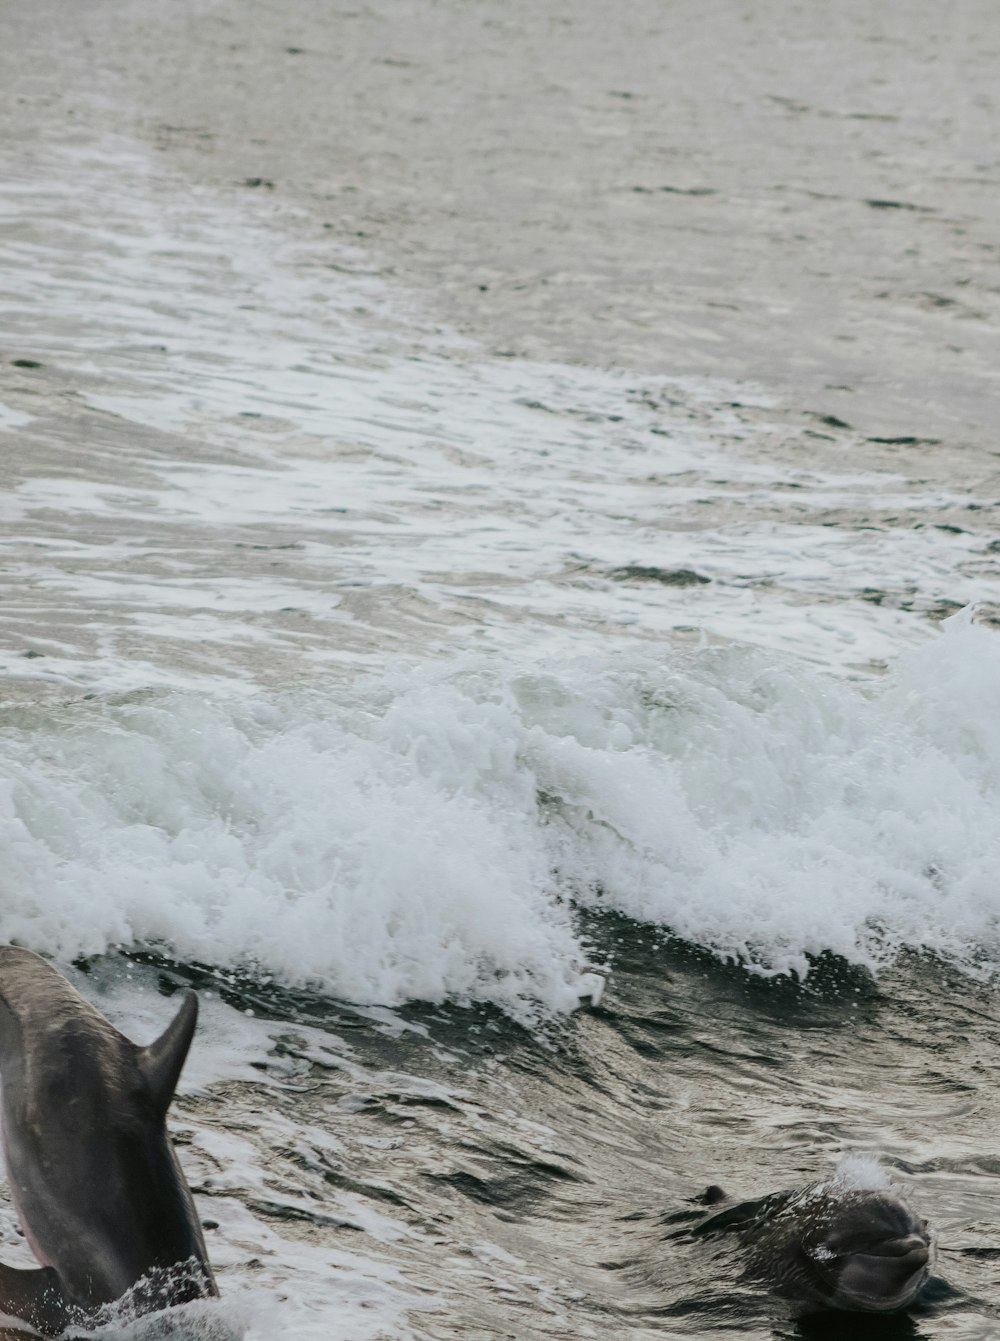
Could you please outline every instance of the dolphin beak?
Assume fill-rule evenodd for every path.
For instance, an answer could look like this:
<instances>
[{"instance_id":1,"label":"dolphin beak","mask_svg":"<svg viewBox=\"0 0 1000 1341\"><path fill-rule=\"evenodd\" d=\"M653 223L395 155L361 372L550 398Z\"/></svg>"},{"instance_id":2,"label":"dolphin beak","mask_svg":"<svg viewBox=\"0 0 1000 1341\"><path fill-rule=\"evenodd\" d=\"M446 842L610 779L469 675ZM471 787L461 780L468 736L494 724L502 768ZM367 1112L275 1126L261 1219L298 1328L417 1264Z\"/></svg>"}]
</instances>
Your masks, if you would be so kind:
<instances>
[{"instance_id":1,"label":"dolphin beak","mask_svg":"<svg viewBox=\"0 0 1000 1341\"><path fill-rule=\"evenodd\" d=\"M912 1234L907 1236L889 1239L867 1248L865 1252L853 1253L845 1260L837 1282L838 1294L850 1308L872 1311L893 1311L904 1307L914 1299L926 1280L931 1256L929 1243L923 1235Z\"/></svg>"}]
</instances>

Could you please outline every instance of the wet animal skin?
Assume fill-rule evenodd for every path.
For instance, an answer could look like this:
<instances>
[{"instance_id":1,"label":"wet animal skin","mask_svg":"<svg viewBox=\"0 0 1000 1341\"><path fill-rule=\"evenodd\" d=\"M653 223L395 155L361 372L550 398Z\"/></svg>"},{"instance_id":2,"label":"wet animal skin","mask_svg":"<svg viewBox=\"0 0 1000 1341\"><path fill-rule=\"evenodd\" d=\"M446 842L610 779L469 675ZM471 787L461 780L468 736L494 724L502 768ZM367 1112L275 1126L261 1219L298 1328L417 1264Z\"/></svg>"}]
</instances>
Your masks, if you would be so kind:
<instances>
[{"instance_id":1,"label":"wet animal skin","mask_svg":"<svg viewBox=\"0 0 1000 1341\"><path fill-rule=\"evenodd\" d=\"M716 1213L698 1227L695 1233L735 1232L747 1249L746 1274L809 1310L824 1309L882 1313L898 1312L912 1304L926 1285L934 1259L934 1244L926 1223L891 1189L852 1190L827 1182L732 1207ZM706 1196L710 1205L720 1199L720 1189L712 1188Z\"/></svg>"},{"instance_id":2,"label":"wet animal skin","mask_svg":"<svg viewBox=\"0 0 1000 1341\"><path fill-rule=\"evenodd\" d=\"M217 1293L193 1201L166 1130L166 1115L195 1030L198 1002L194 992L187 993L175 1018L158 1040L143 1048L124 1037L47 962L26 949L0 945L0 1079L2 1083L3 1141L12 1196L29 1243L42 1265L30 1271L0 1265L0 1310L50 1334L99 1315L101 1309L129 1293L132 1309L145 1312Z\"/></svg>"}]
</instances>

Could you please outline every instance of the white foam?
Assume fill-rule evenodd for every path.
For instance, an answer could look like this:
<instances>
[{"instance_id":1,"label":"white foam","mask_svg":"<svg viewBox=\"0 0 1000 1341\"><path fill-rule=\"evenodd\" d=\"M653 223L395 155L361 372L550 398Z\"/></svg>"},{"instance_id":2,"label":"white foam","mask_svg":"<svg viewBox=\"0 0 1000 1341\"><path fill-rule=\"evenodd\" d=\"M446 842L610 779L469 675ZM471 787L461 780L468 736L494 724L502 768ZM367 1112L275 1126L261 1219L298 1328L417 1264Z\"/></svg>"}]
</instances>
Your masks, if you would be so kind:
<instances>
[{"instance_id":1,"label":"white foam","mask_svg":"<svg viewBox=\"0 0 1000 1341\"><path fill-rule=\"evenodd\" d=\"M851 1192L892 1190L894 1185L887 1172L877 1156L852 1154L843 1157L838 1164L830 1183L834 1189Z\"/></svg>"},{"instance_id":2,"label":"white foam","mask_svg":"<svg viewBox=\"0 0 1000 1341\"><path fill-rule=\"evenodd\" d=\"M22 427L31 422L32 416L22 411L16 410L0 403L0 431L11 431Z\"/></svg>"},{"instance_id":3,"label":"white foam","mask_svg":"<svg viewBox=\"0 0 1000 1341\"><path fill-rule=\"evenodd\" d=\"M979 974L1000 968L1000 841L994 821L1000 788L1000 637L984 628L956 620L930 645L904 656L880 683L839 682L798 663L743 649L579 660L556 666L477 659L374 677L355 688L239 700L175 694L109 703L80 703L37 718L16 709L0 734L0 933L66 958L123 943L162 944L183 958L237 965L363 1003L393 1005L410 998L491 1000L518 1016L569 1009L596 988L571 903L615 908L766 973L809 971L808 956L830 951L877 970L905 945L936 952Z\"/></svg>"},{"instance_id":4,"label":"white foam","mask_svg":"<svg viewBox=\"0 0 1000 1341\"><path fill-rule=\"evenodd\" d=\"M244 1279L228 1279L223 1299L194 1302L152 1315L133 1317L127 1301L111 1309L112 1319L90 1330L77 1324L73 1335L101 1341L271 1341L276 1335L308 1341L415 1341L417 1334L408 1321L408 1313L427 1306L427 1301L407 1289L398 1271L371 1258L289 1242L269 1233L259 1222L253 1221L254 1244L265 1256L280 1255L283 1269L261 1272L258 1258L257 1269L246 1272ZM336 1280L335 1299L331 1299L331 1276ZM233 1202L234 1217L239 1218L239 1206Z\"/></svg>"},{"instance_id":5,"label":"white foam","mask_svg":"<svg viewBox=\"0 0 1000 1341\"><path fill-rule=\"evenodd\" d=\"M45 436L44 473L37 473L28 429L21 473L2 502L10 647L0 649L5 673L113 691L159 684L196 688L209 674L252 683L462 645L564 656L637 640L681 640L697 629L712 639L748 641L854 669L930 636L921 612L947 601L992 600L997 586L989 506L972 513L962 493L864 464L863 446L855 442L848 466L830 468L776 451L776 430L746 388L728 388L624 372L495 358L412 314L412 301L366 270L363 257L310 234L277 203L254 206L173 182L137 147L111 138L96 151L48 154L3 205L12 228L0 248L10 286L0 310L19 346L82 386L81 403L111 447L87 459ZM51 394L16 384L0 408L0 428L58 412ZM688 586L621 577L628 568L697 572ZM38 657L23 661L25 633ZM67 183L77 208L67 217Z\"/></svg>"}]
</instances>

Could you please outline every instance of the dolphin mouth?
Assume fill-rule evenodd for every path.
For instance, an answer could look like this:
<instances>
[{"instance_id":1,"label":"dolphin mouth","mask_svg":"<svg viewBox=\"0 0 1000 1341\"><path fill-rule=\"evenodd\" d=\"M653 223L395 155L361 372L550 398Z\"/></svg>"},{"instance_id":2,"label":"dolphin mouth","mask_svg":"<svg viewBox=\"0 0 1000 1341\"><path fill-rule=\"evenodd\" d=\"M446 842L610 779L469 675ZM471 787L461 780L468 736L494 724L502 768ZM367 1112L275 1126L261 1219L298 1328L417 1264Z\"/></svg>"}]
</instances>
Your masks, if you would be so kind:
<instances>
[{"instance_id":1,"label":"dolphin mouth","mask_svg":"<svg viewBox=\"0 0 1000 1341\"><path fill-rule=\"evenodd\" d=\"M923 1236L915 1234L900 1238L894 1238L845 1256L837 1281L837 1301L840 1306L854 1311L893 1312L904 1308L914 1300L928 1279L931 1259L930 1243Z\"/></svg>"}]
</instances>

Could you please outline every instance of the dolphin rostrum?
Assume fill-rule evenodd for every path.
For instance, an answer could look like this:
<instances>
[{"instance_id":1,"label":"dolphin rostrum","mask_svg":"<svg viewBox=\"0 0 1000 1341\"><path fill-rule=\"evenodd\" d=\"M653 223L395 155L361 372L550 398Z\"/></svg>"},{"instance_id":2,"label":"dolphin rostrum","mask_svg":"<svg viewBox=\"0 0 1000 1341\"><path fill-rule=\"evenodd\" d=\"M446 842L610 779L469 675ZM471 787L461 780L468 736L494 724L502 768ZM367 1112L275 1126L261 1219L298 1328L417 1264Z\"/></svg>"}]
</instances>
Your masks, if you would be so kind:
<instances>
[{"instance_id":1,"label":"dolphin rostrum","mask_svg":"<svg viewBox=\"0 0 1000 1341\"><path fill-rule=\"evenodd\" d=\"M188 991L174 1020L154 1043L140 1047L123 1036L48 963L27 949L0 945L0 1080L2 1084L3 1145L13 1201L29 1243L42 1267L23 1271L0 1264L0 1311L53 1335L72 1322L82 1322L130 1291L136 1307L145 1312L217 1293L193 1200L166 1131L165 1117L194 1033L198 1007L196 992Z\"/></svg>"}]
</instances>

